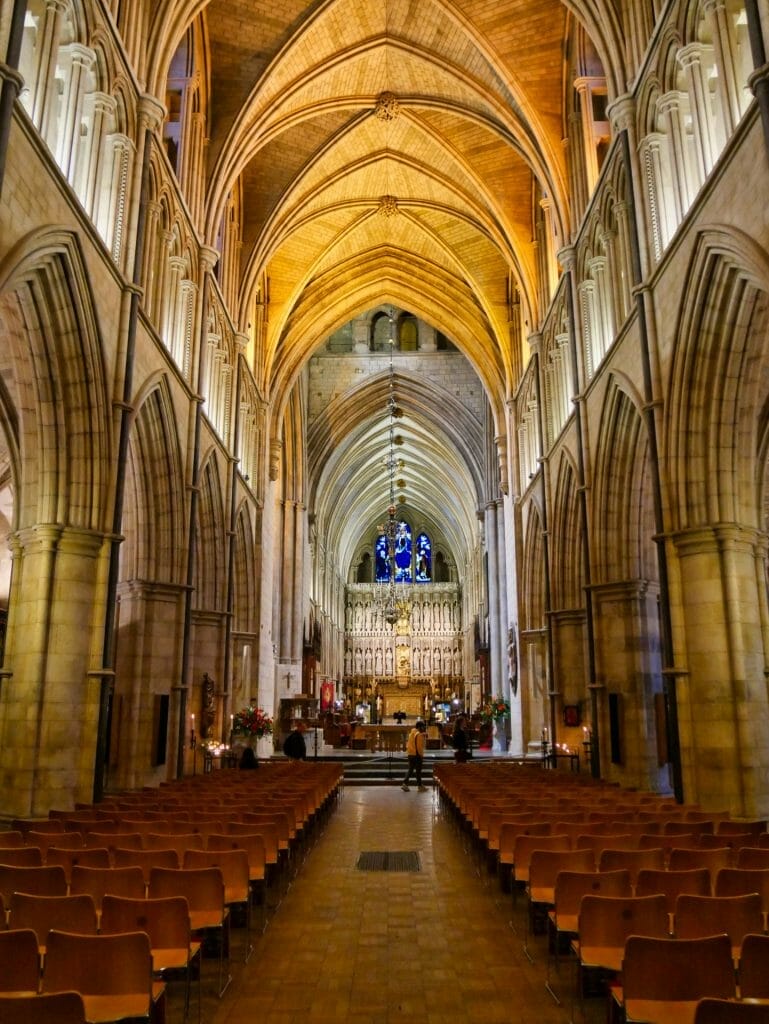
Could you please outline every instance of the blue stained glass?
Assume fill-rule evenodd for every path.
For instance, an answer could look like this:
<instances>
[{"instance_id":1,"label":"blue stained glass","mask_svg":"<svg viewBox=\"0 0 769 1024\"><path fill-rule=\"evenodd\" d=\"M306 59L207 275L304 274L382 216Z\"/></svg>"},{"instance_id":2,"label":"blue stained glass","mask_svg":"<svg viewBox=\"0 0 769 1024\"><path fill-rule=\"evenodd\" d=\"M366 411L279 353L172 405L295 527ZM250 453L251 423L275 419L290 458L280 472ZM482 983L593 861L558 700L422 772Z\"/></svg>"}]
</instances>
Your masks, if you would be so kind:
<instances>
[{"instance_id":1,"label":"blue stained glass","mask_svg":"<svg viewBox=\"0 0 769 1024\"><path fill-rule=\"evenodd\" d=\"M395 549L395 583L412 583L412 536L411 529L407 523L400 521L397 526Z\"/></svg>"},{"instance_id":2,"label":"blue stained glass","mask_svg":"<svg viewBox=\"0 0 769 1024\"><path fill-rule=\"evenodd\" d=\"M430 582L432 577L431 554L431 543L428 535L424 533L420 533L417 538L416 543L416 569L415 578L416 582Z\"/></svg>"},{"instance_id":3,"label":"blue stained glass","mask_svg":"<svg viewBox=\"0 0 769 1024\"><path fill-rule=\"evenodd\" d=\"M387 540L386 535L382 534L377 537L375 552L375 581L381 583L390 581L390 564L387 555Z\"/></svg>"}]
</instances>

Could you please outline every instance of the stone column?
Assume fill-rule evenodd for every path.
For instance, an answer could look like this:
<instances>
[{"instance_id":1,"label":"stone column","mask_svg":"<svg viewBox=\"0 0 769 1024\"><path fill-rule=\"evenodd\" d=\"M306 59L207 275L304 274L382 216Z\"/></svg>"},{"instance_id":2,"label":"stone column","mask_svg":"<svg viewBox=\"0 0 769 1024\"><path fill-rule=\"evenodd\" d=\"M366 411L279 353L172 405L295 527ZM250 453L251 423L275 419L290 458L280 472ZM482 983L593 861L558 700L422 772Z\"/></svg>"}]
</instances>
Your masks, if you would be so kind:
<instances>
[{"instance_id":1,"label":"stone column","mask_svg":"<svg viewBox=\"0 0 769 1024\"><path fill-rule=\"evenodd\" d=\"M763 538L750 528L732 524L681 531L673 539L679 562L681 610L688 675L679 680L679 714L682 767L686 800L700 802L705 809L729 809L734 816L763 817L769 813L769 745L765 726L769 713L762 615L763 599L757 591L765 584L762 564Z\"/></svg>"},{"instance_id":2,"label":"stone column","mask_svg":"<svg viewBox=\"0 0 769 1024\"><path fill-rule=\"evenodd\" d=\"M485 533L487 553L489 620L489 651L490 655L489 678L489 688L492 696L500 694L502 690L501 666L499 661L500 639L499 580L498 539L496 519L496 503L492 501L485 506Z\"/></svg>"},{"instance_id":3,"label":"stone column","mask_svg":"<svg viewBox=\"0 0 769 1024\"><path fill-rule=\"evenodd\" d=\"M12 539L14 566L14 599L9 608L7 643L0 707L0 813L4 816L45 816L50 807L72 808L74 802L92 799L93 772L99 712L99 676L91 670L101 659L101 649L94 650L93 639L105 610L99 588L103 581L102 568L107 549L104 536L87 530L43 525L21 531Z\"/></svg>"}]
</instances>

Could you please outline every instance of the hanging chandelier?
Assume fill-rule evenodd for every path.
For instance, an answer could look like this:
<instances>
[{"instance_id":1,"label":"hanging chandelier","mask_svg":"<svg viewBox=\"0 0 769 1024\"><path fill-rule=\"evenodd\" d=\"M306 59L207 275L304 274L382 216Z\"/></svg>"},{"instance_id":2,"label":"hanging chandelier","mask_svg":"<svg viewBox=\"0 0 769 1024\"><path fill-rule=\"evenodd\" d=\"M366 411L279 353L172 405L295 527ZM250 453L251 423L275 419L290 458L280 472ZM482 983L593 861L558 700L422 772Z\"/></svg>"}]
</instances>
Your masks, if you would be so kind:
<instances>
[{"instance_id":1,"label":"hanging chandelier","mask_svg":"<svg viewBox=\"0 0 769 1024\"><path fill-rule=\"evenodd\" d=\"M394 316L392 306L389 313L389 334L388 341L390 348L389 381L387 405L388 419L388 448L384 463L387 471L388 493L387 520L377 526L379 532L385 539L387 574L380 597L380 602L385 622L393 627L402 615L409 614L409 605L404 587L396 585L396 550L398 530L397 511L395 496L395 471L399 467L395 452L395 422L398 410L395 394L395 386L393 352L395 344L394 331Z\"/></svg>"}]
</instances>

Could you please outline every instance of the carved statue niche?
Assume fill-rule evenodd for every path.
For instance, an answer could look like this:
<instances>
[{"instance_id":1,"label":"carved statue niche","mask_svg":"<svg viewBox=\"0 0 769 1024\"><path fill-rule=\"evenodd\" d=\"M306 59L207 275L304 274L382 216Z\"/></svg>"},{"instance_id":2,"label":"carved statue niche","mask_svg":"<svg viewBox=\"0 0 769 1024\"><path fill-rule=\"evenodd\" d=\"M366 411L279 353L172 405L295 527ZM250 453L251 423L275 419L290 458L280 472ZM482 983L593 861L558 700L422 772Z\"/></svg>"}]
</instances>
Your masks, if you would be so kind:
<instances>
[{"instance_id":1,"label":"carved statue niche","mask_svg":"<svg viewBox=\"0 0 769 1024\"><path fill-rule=\"evenodd\" d=\"M203 739L207 739L212 738L216 714L215 701L215 685L208 673L204 673L202 683L202 703L201 726L201 735Z\"/></svg>"}]
</instances>

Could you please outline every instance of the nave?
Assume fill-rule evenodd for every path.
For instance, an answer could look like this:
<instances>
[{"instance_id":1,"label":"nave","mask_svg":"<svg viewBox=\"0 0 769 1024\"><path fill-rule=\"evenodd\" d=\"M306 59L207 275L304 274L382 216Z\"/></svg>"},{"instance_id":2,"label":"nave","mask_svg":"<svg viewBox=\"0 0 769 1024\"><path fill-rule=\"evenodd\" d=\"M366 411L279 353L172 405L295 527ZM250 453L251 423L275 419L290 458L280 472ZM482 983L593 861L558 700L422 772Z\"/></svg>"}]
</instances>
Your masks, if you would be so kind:
<instances>
[{"instance_id":1,"label":"nave","mask_svg":"<svg viewBox=\"0 0 769 1024\"><path fill-rule=\"evenodd\" d=\"M567 1024L568 999L559 1008L545 990L546 949L543 936L528 940L533 964L523 954L523 901L519 900L515 919L519 932L511 930L512 896L501 892L496 876L478 874L477 860L452 817L440 810L436 789L422 794L385 786L345 787L339 804L245 966L233 964L233 984L217 1008L209 1001L213 1024L381 1024L418 1020L431 1024L457 1022ZM360 853L367 851L417 851L420 859L420 872L362 871L355 868ZM586 1001L587 1024L595 1024L605 1018L605 1001L599 998ZM561 969L566 996L572 972Z\"/></svg>"}]
</instances>

